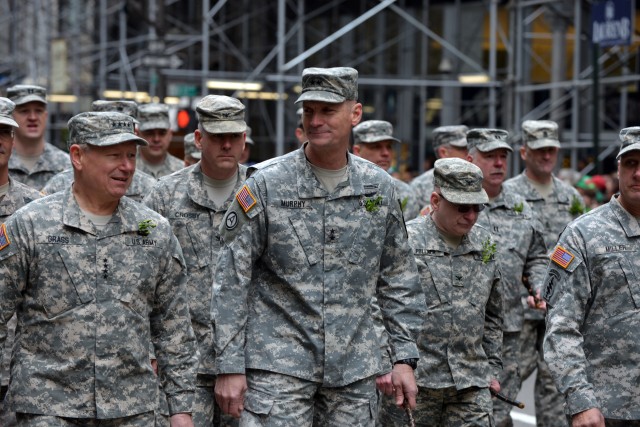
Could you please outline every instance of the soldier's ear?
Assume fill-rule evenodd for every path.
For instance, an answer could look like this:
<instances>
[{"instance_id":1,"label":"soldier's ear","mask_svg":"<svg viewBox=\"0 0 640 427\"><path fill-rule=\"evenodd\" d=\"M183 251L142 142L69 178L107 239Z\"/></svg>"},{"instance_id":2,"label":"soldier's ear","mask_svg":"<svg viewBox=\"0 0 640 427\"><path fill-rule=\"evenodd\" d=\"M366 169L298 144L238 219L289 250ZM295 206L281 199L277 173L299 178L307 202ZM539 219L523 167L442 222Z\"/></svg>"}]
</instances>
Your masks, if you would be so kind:
<instances>
[{"instance_id":1,"label":"soldier's ear","mask_svg":"<svg viewBox=\"0 0 640 427\"><path fill-rule=\"evenodd\" d=\"M72 165L76 169L82 170L82 161L85 153L83 149L77 144L72 144L69 149L69 153Z\"/></svg>"}]
</instances>

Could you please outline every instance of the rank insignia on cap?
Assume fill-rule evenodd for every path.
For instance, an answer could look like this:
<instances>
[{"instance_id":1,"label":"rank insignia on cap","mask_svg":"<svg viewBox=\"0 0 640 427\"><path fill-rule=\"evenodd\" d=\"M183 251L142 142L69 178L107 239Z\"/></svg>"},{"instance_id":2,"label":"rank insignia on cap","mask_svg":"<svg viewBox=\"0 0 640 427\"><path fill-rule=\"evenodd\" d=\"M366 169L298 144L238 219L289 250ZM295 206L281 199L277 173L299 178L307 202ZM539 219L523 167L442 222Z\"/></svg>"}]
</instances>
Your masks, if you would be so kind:
<instances>
[{"instance_id":1,"label":"rank insignia on cap","mask_svg":"<svg viewBox=\"0 0 640 427\"><path fill-rule=\"evenodd\" d=\"M565 269L570 265L574 258L574 255L569 252L564 248L560 246L557 246L553 253L551 257L552 261Z\"/></svg>"},{"instance_id":2,"label":"rank insignia on cap","mask_svg":"<svg viewBox=\"0 0 640 427\"><path fill-rule=\"evenodd\" d=\"M10 241L8 237L6 232L6 228L5 224L1 224L3 225L0 225L0 250L4 249L5 248L10 245Z\"/></svg>"},{"instance_id":3,"label":"rank insignia on cap","mask_svg":"<svg viewBox=\"0 0 640 427\"><path fill-rule=\"evenodd\" d=\"M243 209L245 213L247 212L257 203L255 198L246 184L245 184L240 191L236 194L236 198Z\"/></svg>"}]
</instances>

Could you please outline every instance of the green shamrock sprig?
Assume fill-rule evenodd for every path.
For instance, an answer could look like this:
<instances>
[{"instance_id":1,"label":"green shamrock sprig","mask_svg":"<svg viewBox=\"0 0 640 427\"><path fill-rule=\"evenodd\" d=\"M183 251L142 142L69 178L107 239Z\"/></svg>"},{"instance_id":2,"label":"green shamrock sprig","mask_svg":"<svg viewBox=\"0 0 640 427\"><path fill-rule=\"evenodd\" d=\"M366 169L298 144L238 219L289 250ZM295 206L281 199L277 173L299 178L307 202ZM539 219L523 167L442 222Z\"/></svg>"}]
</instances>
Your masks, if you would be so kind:
<instances>
[{"instance_id":1,"label":"green shamrock sprig","mask_svg":"<svg viewBox=\"0 0 640 427\"><path fill-rule=\"evenodd\" d=\"M147 219L140 222L139 221L138 228L138 234L142 236L148 236L155 227L157 227L157 223L151 219Z\"/></svg>"},{"instance_id":2,"label":"green shamrock sprig","mask_svg":"<svg viewBox=\"0 0 640 427\"><path fill-rule=\"evenodd\" d=\"M520 203L516 203L513 208L513 211L517 213L517 214L521 214L523 212L524 206L523 202L518 202Z\"/></svg>"},{"instance_id":3,"label":"green shamrock sprig","mask_svg":"<svg viewBox=\"0 0 640 427\"><path fill-rule=\"evenodd\" d=\"M402 213L403 212L405 212L407 204L408 204L408 200L409 200L408 196L403 199L402 198L400 205Z\"/></svg>"},{"instance_id":4,"label":"green shamrock sprig","mask_svg":"<svg viewBox=\"0 0 640 427\"><path fill-rule=\"evenodd\" d=\"M377 212L379 209L379 207L382 203L382 196L377 196L376 198L368 199L367 198L364 202L365 209L369 212Z\"/></svg>"},{"instance_id":5,"label":"green shamrock sprig","mask_svg":"<svg viewBox=\"0 0 640 427\"><path fill-rule=\"evenodd\" d=\"M483 264L485 264L492 260L496 252L496 247L497 247L496 243L491 241L492 240L488 238L483 242L482 249L482 260Z\"/></svg>"},{"instance_id":6,"label":"green shamrock sprig","mask_svg":"<svg viewBox=\"0 0 640 427\"><path fill-rule=\"evenodd\" d=\"M569 210L569 211L573 216L577 216L582 215L585 211L585 207L583 203L578 196L573 196Z\"/></svg>"}]
</instances>

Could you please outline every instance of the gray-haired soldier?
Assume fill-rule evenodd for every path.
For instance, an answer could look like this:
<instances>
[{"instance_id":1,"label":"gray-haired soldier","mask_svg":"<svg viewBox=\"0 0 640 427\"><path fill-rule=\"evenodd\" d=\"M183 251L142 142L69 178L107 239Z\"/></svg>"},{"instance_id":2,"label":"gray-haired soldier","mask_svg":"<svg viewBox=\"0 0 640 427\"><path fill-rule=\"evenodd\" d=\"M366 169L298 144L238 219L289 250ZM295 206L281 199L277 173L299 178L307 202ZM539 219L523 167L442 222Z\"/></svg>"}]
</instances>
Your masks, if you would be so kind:
<instances>
[{"instance_id":1,"label":"gray-haired soldier","mask_svg":"<svg viewBox=\"0 0 640 427\"><path fill-rule=\"evenodd\" d=\"M524 144L520 149L520 155L525 165L525 170L520 174L504 182L504 189L523 195L533 210L535 217L542 223L545 246L550 249L554 247L560 234L566 225L583 212L585 208L582 198L575 188L559 179L553 175L561 145L558 136L558 124L548 120L527 120L522 123L523 139ZM542 355L542 344L545 328L543 311L536 309L525 309L525 319L521 334L521 376L523 381L537 369L534 391L537 425L541 427L563 427L567 425L563 410L564 402L563 396L557 391ZM539 287L539 282L531 284Z\"/></svg>"},{"instance_id":2,"label":"gray-haired soldier","mask_svg":"<svg viewBox=\"0 0 640 427\"><path fill-rule=\"evenodd\" d=\"M507 175L508 156L513 150L508 140L508 132L498 129L472 129L467 134L467 141L469 152L469 160L481 169L483 176L482 185L490 198L487 207L479 214L477 223L490 231L497 245L496 259L502 272L504 314L503 319L503 339L502 354L503 370L499 379L503 394L515 398L520 391L521 383L519 372L520 350L520 335L524 319L524 309L526 308L527 288L523 281L538 289L543 280L548 261L546 248L542 234L542 226L533 216L532 209L523 197L502 185ZM510 413L513 407L495 398L493 402L494 417L497 426L504 427L513 425Z\"/></svg>"},{"instance_id":3,"label":"gray-haired soldier","mask_svg":"<svg viewBox=\"0 0 640 427\"><path fill-rule=\"evenodd\" d=\"M168 222L157 213L123 196L134 174L137 146L147 143L135 135L133 118L120 113L92 112L73 116L69 122L69 146L75 175L74 185L65 191L33 202L16 212L0 229L0 345L5 343L7 320L17 312L18 325L11 367L11 380L7 397L11 409L16 412L19 426L46 426L99 425L96 420L110 420L109 425L150 427L153 423L158 399L156 377L149 362L149 343L153 341L171 414L171 426L193 426L190 414L192 408L198 352L185 297L185 273L182 252Z\"/></svg>"},{"instance_id":4,"label":"gray-haired soldier","mask_svg":"<svg viewBox=\"0 0 640 427\"><path fill-rule=\"evenodd\" d=\"M245 107L239 100L225 96L208 95L199 102L196 109L199 122L198 128L195 132L195 143L202 154L200 162L160 179L149 195L145 198L144 203L168 219L182 247L189 274L187 285L187 293L192 321L200 349L200 362L198 370L196 398L193 415L195 426L226 426L237 425L237 421L228 415L222 415L214 400L215 364L213 341L216 330L215 319L210 318L210 304L213 296L211 282L222 243L219 230L224 215L234 199L233 197L245 181L246 167L239 165L239 159L244 147L246 127L244 120Z\"/></svg>"},{"instance_id":5,"label":"gray-haired soldier","mask_svg":"<svg viewBox=\"0 0 640 427\"><path fill-rule=\"evenodd\" d=\"M130 185L125 194L128 197L140 203L143 198L147 195L157 180L140 170L136 170ZM119 100L115 101L105 100L96 100L92 102L92 111L113 112L121 112L130 116L134 119L134 123L138 123L137 118L137 105L134 101ZM53 176L46 184L42 190L43 194L52 194L64 190L72 184L74 175L73 168L69 168Z\"/></svg>"},{"instance_id":6,"label":"gray-haired soldier","mask_svg":"<svg viewBox=\"0 0 640 427\"><path fill-rule=\"evenodd\" d=\"M488 198L482 186L482 172L478 167L462 159L450 158L436 160L434 167L434 191L430 198L431 214L408 222L409 241L418 267L427 305L427 309L418 342L420 361L416 374L419 390L416 409L413 414L417 426L492 426L492 402L490 390L499 391L500 386L497 380L501 369L502 321L502 289L496 256L497 244L487 230L475 223ZM407 418L404 412L386 399L380 416L380 426L407 426Z\"/></svg>"},{"instance_id":7,"label":"gray-haired soldier","mask_svg":"<svg viewBox=\"0 0 640 427\"><path fill-rule=\"evenodd\" d=\"M435 128L432 133L432 147L437 159L452 158L457 158L466 159L467 155L467 149L466 134L468 127L464 125L453 125L449 126L443 126ZM430 201L431 195L434 189L434 170L433 168L414 178L410 183L416 202L420 209L427 207ZM427 209L423 214L429 213Z\"/></svg>"},{"instance_id":8,"label":"gray-haired soldier","mask_svg":"<svg viewBox=\"0 0 640 427\"><path fill-rule=\"evenodd\" d=\"M304 125L309 141L296 151L256 165L225 216L221 228L222 247L215 274L212 316L215 320L217 369L216 398L223 411L241 418L240 426L276 425L285 426L374 426L377 406L376 377L383 369L379 341L375 333L371 300L376 295L381 308L395 365L392 374L396 403L414 407L416 390L412 366L418 356L414 335L420 328L424 303L413 258L410 253L400 208L392 179L381 168L348 153L351 128L361 120L362 106L357 100L357 71L350 67L333 68L306 68L302 75L302 92L297 102L302 102Z\"/></svg>"},{"instance_id":9,"label":"gray-haired soldier","mask_svg":"<svg viewBox=\"0 0 640 427\"><path fill-rule=\"evenodd\" d=\"M353 153L376 164L387 171L391 166L393 154L393 146L401 141L393 136L393 127L390 122L379 120L369 120L356 125L353 129L353 136L354 140ZM419 212L419 208L411 188L408 184L394 177L393 179L396 187L396 192L401 200L401 204L405 218L411 219L417 216Z\"/></svg>"},{"instance_id":10,"label":"gray-haired soldier","mask_svg":"<svg viewBox=\"0 0 640 427\"><path fill-rule=\"evenodd\" d=\"M47 110L46 89L40 86L28 85L16 85L7 89L7 97L13 101L16 106L13 113L13 117L19 126L15 131L15 143L9 163L9 170L12 177L17 181L36 189L41 190L51 177L69 167L69 155L53 145L45 141L46 124L48 115Z\"/></svg>"},{"instance_id":11,"label":"gray-haired soldier","mask_svg":"<svg viewBox=\"0 0 640 427\"><path fill-rule=\"evenodd\" d=\"M640 225L640 126L620 130L622 144L618 157L619 193L606 204L576 219L563 231L552 255L543 289L543 296L547 303L547 327L544 339L544 357L559 389L566 398L565 412L571 417L573 426L618 427L640 427L640 286L638 280L640 276Z\"/></svg>"},{"instance_id":12,"label":"gray-haired soldier","mask_svg":"<svg viewBox=\"0 0 640 427\"><path fill-rule=\"evenodd\" d=\"M38 191L11 178L8 167L13 147L14 131L18 126L12 115L15 105L12 101L7 98L0 97L0 225L6 221L8 217L20 208L41 196ZM9 383L9 367L16 324L15 315L8 324L8 335L2 355L2 381L0 391L0 424L4 427L16 426L15 414L9 410L3 402Z\"/></svg>"},{"instance_id":13,"label":"gray-haired soldier","mask_svg":"<svg viewBox=\"0 0 640 427\"><path fill-rule=\"evenodd\" d=\"M168 152L173 134L171 128L168 105L163 104L152 103L148 104L142 104L138 106L139 135L148 142L148 146L140 149L139 154L137 168L154 177L159 178L177 171L183 168L184 164L183 160L173 156Z\"/></svg>"}]
</instances>

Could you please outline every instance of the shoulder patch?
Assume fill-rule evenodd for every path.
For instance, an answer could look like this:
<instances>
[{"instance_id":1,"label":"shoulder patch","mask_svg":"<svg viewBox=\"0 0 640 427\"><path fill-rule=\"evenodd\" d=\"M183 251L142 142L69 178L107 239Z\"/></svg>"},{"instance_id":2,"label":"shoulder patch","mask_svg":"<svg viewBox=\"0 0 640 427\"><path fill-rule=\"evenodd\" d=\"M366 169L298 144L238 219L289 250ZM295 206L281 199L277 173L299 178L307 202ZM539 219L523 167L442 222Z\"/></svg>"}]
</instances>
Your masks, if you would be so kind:
<instances>
[{"instance_id":1,"label":"shoulder patch","mask_svg":"<svg viewBox=\"0 0 640 427\"><path fill-rule=\"evenodd\" d=\"M574 255L564 248L560 246L557 246L552 254L551 259L555 263L565 269L569 266L574 259Z\"/></svg>"},{"instance_id":2,"label":"shoulder patch","mask_svg":"<svg viewBox=\"0 0 640 427\"><path fill-rule=\"evenodd\" d=\"M6 232L6 227L4 223L0 225L0 250L2 250L10 245L10 241Z\"/></svg>"},{"instance_id":3,"label":"shoulder patch","mask_svg":"<svg viewBox=\"0 0 640 427\"><path fill-rule=\"evenodd\" d=\"M236 195L236 198L239 203L244 211L246 213L253 208L253 207L257 202L255 198L248 187L245 183L241 189Z\"/></svg>"}]
</instances>

